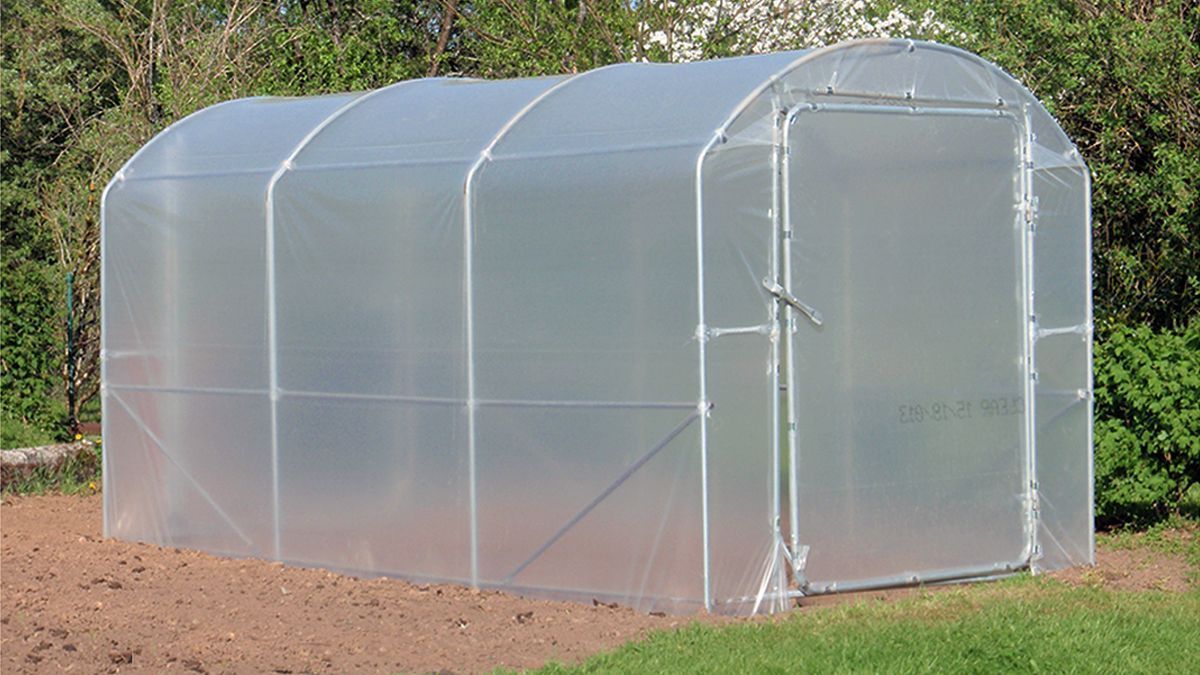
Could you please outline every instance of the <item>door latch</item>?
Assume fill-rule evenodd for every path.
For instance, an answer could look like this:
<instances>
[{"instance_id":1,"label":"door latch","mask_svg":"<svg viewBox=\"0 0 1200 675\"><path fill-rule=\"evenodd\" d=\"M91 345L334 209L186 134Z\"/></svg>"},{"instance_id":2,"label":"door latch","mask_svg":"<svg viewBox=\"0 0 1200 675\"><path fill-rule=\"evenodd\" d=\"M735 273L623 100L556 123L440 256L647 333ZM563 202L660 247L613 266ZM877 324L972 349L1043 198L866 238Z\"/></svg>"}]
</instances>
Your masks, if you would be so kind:
<instances>
[{"instance_id":1,"label":"door latch","mask_svg":"<svg viewBox=\"0 0 1200 675\"><path fill-rule=\"evenodd\" d=\"M800 300L790 293L779 284L767 278L763 278L762 283L763 287L771 294L804 314L813 324L819 327L823 325L823 320L819 311Z\"/></svg>"}]
</instances>

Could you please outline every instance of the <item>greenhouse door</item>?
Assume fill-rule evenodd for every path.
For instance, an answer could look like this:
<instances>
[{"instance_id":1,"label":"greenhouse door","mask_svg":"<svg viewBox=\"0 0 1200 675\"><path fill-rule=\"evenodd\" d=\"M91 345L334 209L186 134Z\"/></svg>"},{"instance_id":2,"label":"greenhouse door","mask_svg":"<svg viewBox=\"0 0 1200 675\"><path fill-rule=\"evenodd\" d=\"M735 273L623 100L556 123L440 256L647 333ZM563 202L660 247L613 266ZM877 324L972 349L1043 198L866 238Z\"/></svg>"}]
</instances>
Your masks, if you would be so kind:
<instances>
[{"instance_id":1,"label":"greenhouse door","mask_svg":"<svg viewBox=\"0 0 1200 675\"><path fill-rule=\"evenodd\" d=\"M1023 229L1020 222L1022 127L1018 117L995 110L827 104L794 110L785 124L786 161L782 178L788 201L782 220L785 262L779 289L789 305L789 372L791 505L790 540L809 593L988 575L1024 566L1029 554L1025 417Z\"/></svg>"}]
</instances>

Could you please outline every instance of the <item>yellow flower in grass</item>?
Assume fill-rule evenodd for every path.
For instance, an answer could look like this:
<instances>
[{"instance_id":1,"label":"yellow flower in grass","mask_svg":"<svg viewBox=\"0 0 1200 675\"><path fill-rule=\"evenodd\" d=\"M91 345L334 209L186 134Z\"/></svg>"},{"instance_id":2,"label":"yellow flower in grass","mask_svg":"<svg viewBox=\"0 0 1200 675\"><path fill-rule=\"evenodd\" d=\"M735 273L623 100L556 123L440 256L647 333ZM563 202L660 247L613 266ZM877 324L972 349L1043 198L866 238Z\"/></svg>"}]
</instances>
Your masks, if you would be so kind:
<instances>
[{"instance_id":1,"label":"yellow flower in grass","mask_svg":"<svg viewBox=\"0 0 1200 675\"><path fill-rule=\"evenodd\" d=\"M75 441L79 441L83 439L83 435L79 433L78 433L74 436Z\"/></svg>"}]
</instances>

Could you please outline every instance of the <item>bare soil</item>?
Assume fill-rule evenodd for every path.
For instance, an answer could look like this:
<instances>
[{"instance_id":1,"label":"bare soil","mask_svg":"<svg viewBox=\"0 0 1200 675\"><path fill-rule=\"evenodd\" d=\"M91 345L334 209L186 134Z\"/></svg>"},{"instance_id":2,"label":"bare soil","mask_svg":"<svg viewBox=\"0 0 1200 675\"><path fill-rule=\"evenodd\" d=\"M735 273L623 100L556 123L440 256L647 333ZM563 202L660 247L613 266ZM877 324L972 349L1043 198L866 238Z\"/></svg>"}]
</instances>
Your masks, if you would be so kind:
<instances>
[{"instance_id":1,"label":"bare soil","mask_svg":"<svg viewBox=\"0 0 1200 675\"><path fill-rule=\"evenodd\" d=\"M1189 590L1189 565L1182 555L1171 555L1150 548L1120 549L1103 548L1097 550L1097 561L1095 567L1077 567L1060 570L1050 573L1050 577L1075 585L1099 586L1124 591L1150 591L1185 592ZM1185 537L1200 536L1199 532L1176 531L1174 536Z\"/></svg>"},{"instance_id":2,"label":"bare soil","mask_svg":"<svg viewBox=\"0 0 1200 675\"><path fill-rule=\"evenodd\" d=\"M638 614L626 608L524 599L504 593L441 585L416 585L389 579L362 580L317 569L301 569L263 561L226 559L191 551L102 539L100 496L47 495L5 498L0 515L0 605L0 669L4 672L256 672L303 673L483 671L499 667L529 668L551 661L575 662L654 630L682 625L691 619Z\"/></svg>"},{"instance_id":3,"label":"bare soil","mask_svg":"<svg viewBox=\"0 0 1200 675\"><path fill-rule=\"evenodd\" d=\"M498 667L533 668L551 661L574 663L657 629L669 629L698 619L638 614L627 608L525 599L508 594L446 585L417 585L390 579L363 580L317 569L301 569L263 561L226 559L191 551L102 539L100 495L4 497L0 517L0 669L5 673L44 672L254 672L303 673L488 671ZM1055 573L1063 581L1133 590L1187 590L1188 567L1183 558L1141 549L1101 551L1097 567ZM912 592L902 590L813 599L814 606L852 598L893 599ZM699 616L705 622L728 620Z\"/></svg>"}]
</instances>

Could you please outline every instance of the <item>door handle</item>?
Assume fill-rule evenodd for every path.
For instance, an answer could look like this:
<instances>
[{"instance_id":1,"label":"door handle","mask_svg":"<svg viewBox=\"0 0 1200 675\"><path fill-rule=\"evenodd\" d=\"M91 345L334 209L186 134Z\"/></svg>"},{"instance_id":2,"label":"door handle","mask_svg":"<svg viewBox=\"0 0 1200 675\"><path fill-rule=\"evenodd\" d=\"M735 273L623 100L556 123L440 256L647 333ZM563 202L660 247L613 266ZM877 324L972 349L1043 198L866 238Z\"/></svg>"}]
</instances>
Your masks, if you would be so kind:
<instances>
[{"instance_id":1,"label":"door handle","mask_svg":"<svg viewBox=\"0 0 1200 675\"><path fill-rule=\"evenodd\" d=\"M813 324L819 327L823 325L823 319L820 312L797 298L779 284L767 278L763 278L762 283L765 290L777 298L803 313Z\"/></svg>"}]
</instances>

